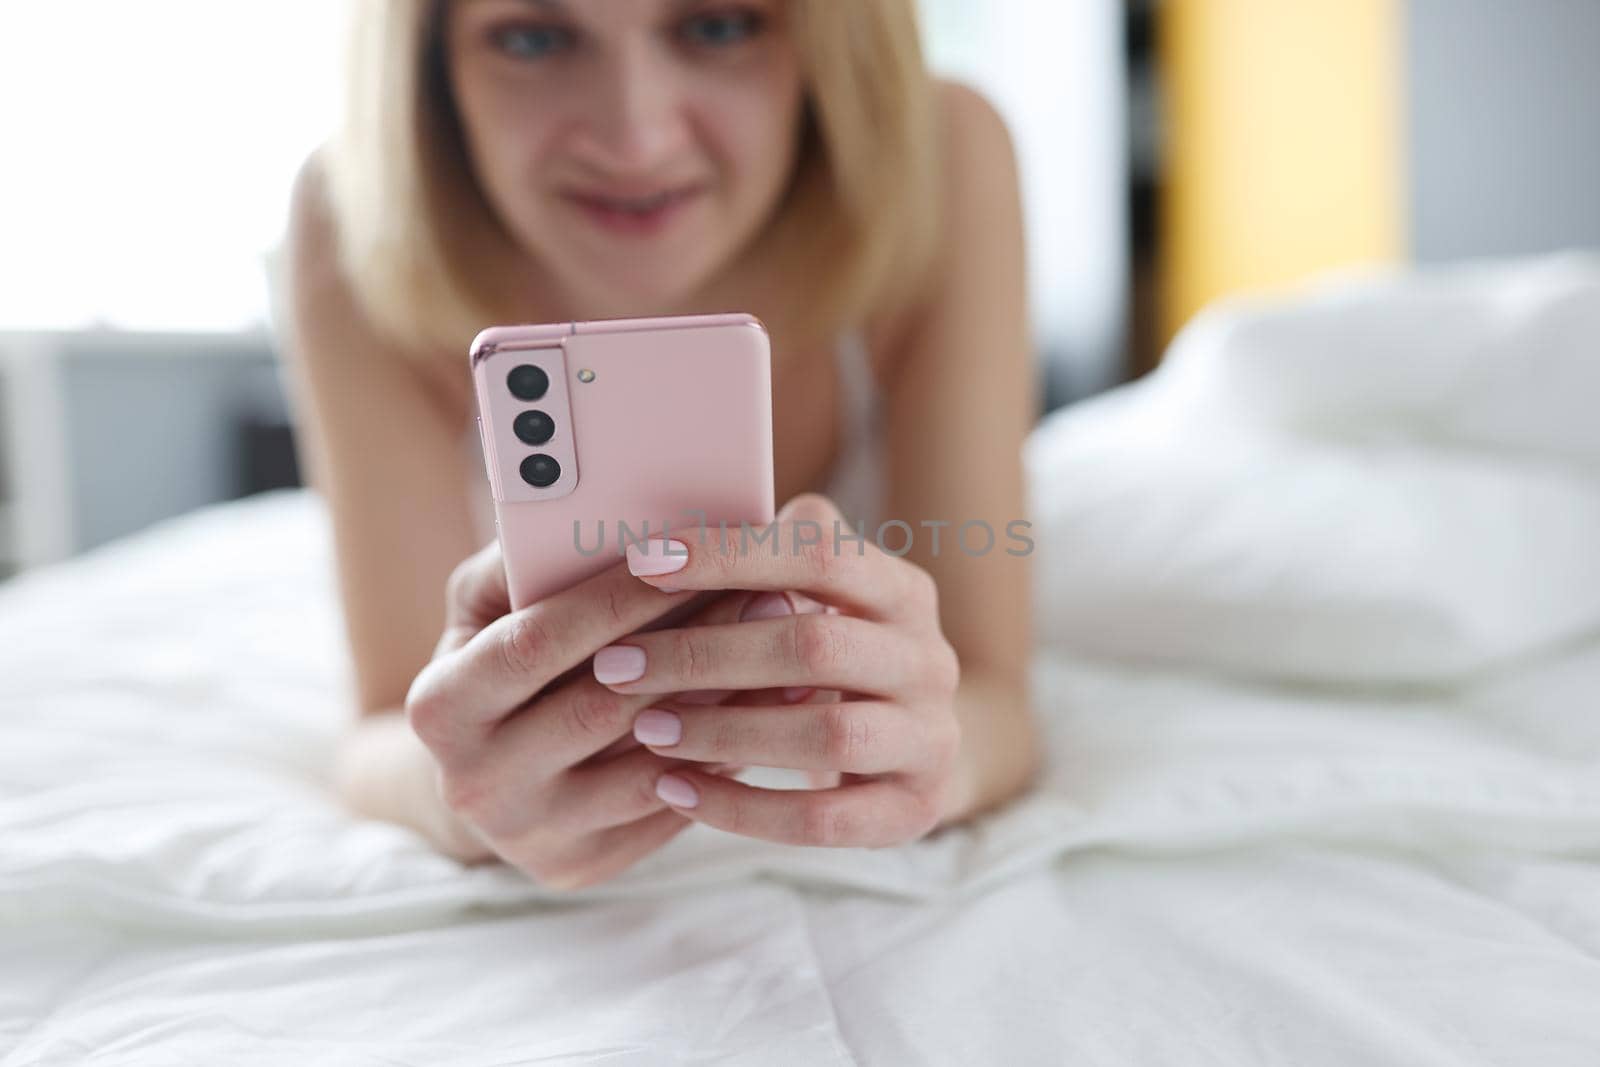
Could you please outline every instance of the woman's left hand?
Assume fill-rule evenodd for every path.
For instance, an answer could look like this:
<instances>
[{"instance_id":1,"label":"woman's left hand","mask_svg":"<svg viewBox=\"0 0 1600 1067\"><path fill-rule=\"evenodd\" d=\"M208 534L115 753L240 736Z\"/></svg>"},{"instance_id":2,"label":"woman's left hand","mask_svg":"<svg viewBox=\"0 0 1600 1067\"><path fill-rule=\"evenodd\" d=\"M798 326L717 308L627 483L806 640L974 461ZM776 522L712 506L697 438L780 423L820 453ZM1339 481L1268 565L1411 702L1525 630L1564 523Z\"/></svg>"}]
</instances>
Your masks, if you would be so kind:
<instances>
[{"instance_id":1,"label":"woman's left hand","mask_svg":"<svg viewBox=\"0 0 1600 1067\"><path fill-rule=\"evenodd\" d=\"M940 630L936 583L926 571L877 547L869 530L865 543L843 538L835 551L834 521L845 538L854 538L854 529L826 497L808 493L793 499L775 520L777 540L744 543L739 530L651 542L648 552L629 546L630 571L660 590L768 590L754 621L659 630L631 636L595 654L595 678L620 694L676 694L694 690L772 691L773 701L713 704L663 700L635 718L635 737L657 754L712 764L756 765L808 771L839 784L817 789L763 789L726 777L677 769L657 779L657 794L673 808L696 820L727 831L777 842L832 846L886 846L922 837L958 805L960 730L953 703L960 673L957 655ZM785 591L805 593L838 612L791 614Z\"/></svg>"}]
</instances>

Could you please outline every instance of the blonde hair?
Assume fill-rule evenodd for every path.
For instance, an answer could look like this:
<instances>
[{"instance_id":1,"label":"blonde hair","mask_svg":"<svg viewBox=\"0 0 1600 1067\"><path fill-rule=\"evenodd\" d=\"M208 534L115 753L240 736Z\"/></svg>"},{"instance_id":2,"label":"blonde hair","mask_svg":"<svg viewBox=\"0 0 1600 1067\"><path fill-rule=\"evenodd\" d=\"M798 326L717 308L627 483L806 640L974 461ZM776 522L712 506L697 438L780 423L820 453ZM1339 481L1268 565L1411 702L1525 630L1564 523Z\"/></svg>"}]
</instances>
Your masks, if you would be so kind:
<instances>
[{"instance_id":1,"label":"blonde hair","mask_svg":"<svg viewBox=\"0 0 1600 1067\"><path fill-rule=\"evenodd\" d=\"M777 264L787 298L771 295L766 307L699 309L753 311L789 343L813 343L909 298L928 265L936 235L933 93L918 37L914 0L790 0L790 20L807 88L806 128L793 180L774 219L744 255ZM441 32L448 0L354 0L342 122L322 154L343 268L369 317L406 349L419 352L460 351L487 324L521 321L515 296L497 285L516 249L474 177L449 89Z\"/></svg>"}]
</instances>

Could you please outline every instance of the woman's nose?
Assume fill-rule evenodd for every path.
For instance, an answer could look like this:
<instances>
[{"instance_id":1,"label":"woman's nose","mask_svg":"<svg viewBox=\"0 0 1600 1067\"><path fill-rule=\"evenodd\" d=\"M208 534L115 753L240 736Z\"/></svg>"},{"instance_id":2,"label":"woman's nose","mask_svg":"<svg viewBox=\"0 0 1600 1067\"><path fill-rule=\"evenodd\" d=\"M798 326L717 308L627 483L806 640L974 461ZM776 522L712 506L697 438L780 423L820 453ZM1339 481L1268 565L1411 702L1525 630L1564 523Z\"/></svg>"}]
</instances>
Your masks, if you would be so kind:
<instances>
[{"instance_id":1,"label":"woman's nose","mask_svg":"<svg viewBox=\"0 0 1600 1067\"><path fill-rule=\"evenodd\" d=\"M611 170L642 171L663 162L681 147L688 126L684 113L682 93L670 65L654 55L647 45L636 45L618 54L605 68L592 89L583 147L594 162Z\"/></svg>"}]
</instances>

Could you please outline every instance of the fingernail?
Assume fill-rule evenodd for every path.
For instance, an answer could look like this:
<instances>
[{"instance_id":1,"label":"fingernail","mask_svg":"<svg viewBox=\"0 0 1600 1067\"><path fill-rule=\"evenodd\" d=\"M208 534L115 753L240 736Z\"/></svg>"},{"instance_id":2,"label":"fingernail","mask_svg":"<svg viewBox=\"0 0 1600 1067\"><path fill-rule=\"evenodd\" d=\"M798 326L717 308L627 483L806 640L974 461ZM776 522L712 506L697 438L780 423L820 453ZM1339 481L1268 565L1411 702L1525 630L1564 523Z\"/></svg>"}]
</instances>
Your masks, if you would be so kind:
<instances>
[{"instance_id":1,"label":"fingernail","mask_svg":"<svg viewBox=\"0 0 1600 1067\"><path fill-rule=\"evenodd\" d=\"M643 676L646 664L646 655L643 649L636 646L616 645L600 649L594 656L594 676L600 683L609 685L634 681Z\"/></svg>"},{"instance_id":2,"label":"fingernail","mask_svg":"<svg viewBox=\"0 0 1600 1067\"><path fill-rule=\"evenodd\" d=\"M815 691L814 687L802 686L796 687L788 687L783 690L783 698L785 702L792 703L798 702L807 698Z\"/></svg>"},{"instance_id":3,"label":"fingernail","mask_svg":"<svg viewBox=\"0 0 1600 1067\"><path fill-rule=\"evenodd\" d=\"M686 543L673 539L651 539L643 545L629 544L626 549L626 557L630 573L636 576L653 576L678 572L688 563L688 549Z\"/></svg>"},{"instance_id":4,"label":"fingernail","mask_svg":"<svg viewBox=\"0 0 1600 1067\"><path fill-rule=\"evenodd\" d=\"M691 808L697 805L699 798L698 792L691 783L684 779L670 774L665 774L656 779L656 793L662 800L673 806Z\"/></svg>"},{"instance_id":5,"label":"fingernail","mask_svg":"<svg viewBox=\"0 0 1600 1067\"><path fill-rule=\"evenodd\" d=\"M643 711L636 717L633 728L633 736L646 745L670 746L678 743L682 734L681 719L675 714L664 709L650 708Z\"/></svg>"},{"instance_id":6,"label":"fingernail","mask_svg":"<svg viewBox=\"0 0 1600 1067\"><path fill-rule=\"evenodd\" d=\"M793 610L786 596L782 593L764 592L748 601L739 617L739 621L753 621L780 617L793 614Z\"/></svg>"}]
</instances>

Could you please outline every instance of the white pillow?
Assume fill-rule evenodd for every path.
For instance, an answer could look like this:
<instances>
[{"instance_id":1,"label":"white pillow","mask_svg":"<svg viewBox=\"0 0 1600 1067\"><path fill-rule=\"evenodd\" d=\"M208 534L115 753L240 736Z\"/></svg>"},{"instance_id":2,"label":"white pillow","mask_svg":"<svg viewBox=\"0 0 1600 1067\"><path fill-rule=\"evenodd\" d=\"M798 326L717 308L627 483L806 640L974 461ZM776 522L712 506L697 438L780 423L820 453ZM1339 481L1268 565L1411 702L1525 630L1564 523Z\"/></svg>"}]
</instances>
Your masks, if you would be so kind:
<instances>
[{"instance_id":1,"label":"white pillow","mask_svg":"<svg viewBox=\"0 0 1600 1067\"><path fill-rule=\"evenodd\" d=\"M1523 267L1348 285L1291 301L1238 302L1209 312L1173 346L1172 362L1148 380L1046 419L1028 441L1040 638L1071 652L1309 682L1409 684L1451 683L1600 627L1600 476L1590 459L1600 459L1600 393L1574 389L1579 379L1600 378L1600 290L1588 261L1568 259Z\"/></svg>"},{"instance_id":2,"label":"white pillow","mask_svg":"<svg viewBox=\"0 0 1600 1067\"><path fill-rule=\"evenodd\" d=\"M1217 303L1197 317L1171 345L1160 374L1186 398L1186 407L1226 419L1345 439L1398 439L1532 452L1549 459L1589 465L1600 472L1600 255L1573 253L1351 276L1331 276L1288 298L1241 298Z\"/></svg>"}]
</instances>

